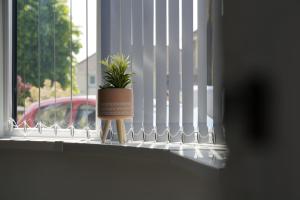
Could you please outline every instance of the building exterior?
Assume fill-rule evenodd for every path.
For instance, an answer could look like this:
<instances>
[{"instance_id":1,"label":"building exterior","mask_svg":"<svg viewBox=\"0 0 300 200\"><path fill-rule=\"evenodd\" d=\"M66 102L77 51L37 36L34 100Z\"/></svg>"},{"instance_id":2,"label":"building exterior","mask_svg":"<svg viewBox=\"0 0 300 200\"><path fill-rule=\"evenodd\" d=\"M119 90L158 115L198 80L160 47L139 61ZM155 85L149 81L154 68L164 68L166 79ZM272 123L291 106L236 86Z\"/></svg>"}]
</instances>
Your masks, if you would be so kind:
<instances>
[{"instance_id":1,"label":"building exterior","mask_svg":"<svg viewBox=\"0 0 300 200\"><path fill-rule=\"evenodd\" d=\"M80 62L76 65L76 78L78 86L78 87L80 91L79 95L86 95L87 93L87 82L86 78L87 68L87 63L88 65L88 94L91 95L96 95L97 89L97 84L96 73L97 63L96 52L89 57L88 58L88 63L86 59Z\"/></svg>"}]
</instances>

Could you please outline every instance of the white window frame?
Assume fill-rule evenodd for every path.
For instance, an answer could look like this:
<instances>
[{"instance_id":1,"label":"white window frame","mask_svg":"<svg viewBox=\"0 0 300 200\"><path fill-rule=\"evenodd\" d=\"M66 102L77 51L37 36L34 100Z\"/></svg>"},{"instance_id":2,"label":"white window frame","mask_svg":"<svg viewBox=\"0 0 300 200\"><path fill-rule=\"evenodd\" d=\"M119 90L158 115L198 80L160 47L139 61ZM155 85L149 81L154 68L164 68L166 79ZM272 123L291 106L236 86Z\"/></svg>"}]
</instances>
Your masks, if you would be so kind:
<instances>
[{"instance_id":1,"label":"white window frame","mask_svg":"<svg viewBox=\"0 0 300 200\"><path fill-rule=\"evenodd\" d=\"M0 71L0 111L0 138L8 135L8 122L10 118L12 111L11 113L12 104L11 106L12 98L12 84L11 86L12 81L11 76L12 78L12 51L10 51L12 48L12 0L4 0L0 2L0 42L0 66L1 64Z\"/></svg>"},{"instance_id":2,"label":"white window frame","mask_svg":"<svg viewBox=\"0 0 300 200\"><path fill-rule=\"evenodd\" d=\"M3 41L4 43L3 36L3 4L2 6L3 2L4 1L0 1L0 37L0 81L1 79L0 88L0 94L4 94L4 89L3 85L4 69L3 48ZM4 128L4 123L3 125L4 119L4 105L3 100L4 95L0 95L0 136L2 136Z\"/></svg>"}]
</instances>

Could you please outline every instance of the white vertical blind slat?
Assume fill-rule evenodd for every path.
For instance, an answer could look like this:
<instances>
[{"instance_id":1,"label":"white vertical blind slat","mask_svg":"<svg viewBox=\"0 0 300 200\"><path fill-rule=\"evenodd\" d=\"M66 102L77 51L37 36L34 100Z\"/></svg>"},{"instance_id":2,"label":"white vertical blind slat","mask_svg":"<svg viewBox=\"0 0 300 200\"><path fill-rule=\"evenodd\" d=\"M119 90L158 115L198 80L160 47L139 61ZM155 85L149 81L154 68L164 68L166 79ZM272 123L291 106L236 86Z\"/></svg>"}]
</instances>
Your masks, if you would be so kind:
<instances>
[{"instance_id":1,"label":"white vertical blind slat","mask_svg":"<svg viewBox=\"0 0 300 200\"><path fill-rule=\"evenodd\" d=\"M2 19L3 15L2 13L0 15L0 66L4 66L4 45L4 25L4 20ZM3 133L5 132L4 123L1 122L4 122L4 96L7 96L5 95L1 95L0 98L0 122L1 120L0 127L0 136L1 138L4 134ZM4 94L4 84L5 86L4 78L5 80L4 71L4 67L1 67L0 70L0 93L3 94ZM3 9L3 5L2 7L3 1L0 1L0 10L2 11Z\"/></svg>"},{"instance_id":2,"label":"white vertical blind slat","mask_svg":"<svg viewBox=\"0 0 300 200\"><path fill-rule=\"evenodd\" d=\"M212 23L212 56L213 78L213 118L214 128L215 142L219 144L225 144L225 137L222 125L223 112L222 111L222 99L223 101L222 95L223 91L222 90L222 73L223 57L222 53L221 32L222 4L222 0L212 0L212 5L211 9L212 17L211 15Z\"/></svg>"},{"instance_id":3,"label":"white vertical blind slat","mask_svg":"<svg viewBox=\"0 0 300 200\"><path fill-rule=\"evenodd\" d=\"M127 56L130 55L131 51L131 1L133 0L121 0L121 31L120 29L121 35L121 52L125 55Z\"/></svg>"},{"instance_id":4,"label":"white vertical blind slat","mask_svg":"<svg viewBox=\"0 0 300 200\"><path fill-rule=\"evenodd\" d=\"M144 130L147 136L150 136L145 138L147 140L154 140L153 134L151 135L153 128L153 89L154 57L153 34L153 24L154 4L154 0L144 0L143 5L143 17L144 23L143 27L144 31L143 30L144 41L143 62L144 72L143 70L144 78Z\"/></svg>"},{"instance_id":5,"label":"white vertical blind slat","mask_svg":"<svg viewBox=\"0 0 300 200\"><path fill-rule=\"evenodd\" d=\"M156 125L158 137L157 136L158 141L167 141L167 136L165 133L167 127L166 126L167 96L166 91L167 93L167 83L166 78L167 66L166 68L167 63L166 56L167 52L166 41L166 0L157 0L156 3L156 60Z\"/></svg>"},{"instance_id":6,"label":"white vertical blind slat","mask_svg":"<svg viewBox=\"0 0 300 200\"><path fill-rule=\"evenodd\" d=\"M134 114L133 122L134 136L134 140L142 140L143 138L142 132L143 126L144 112L143 99L144 93L143 88L144 90L143 83L143 55L142 34L143 16L142 12L143 6L143 0L132 0L132 36L133 40L132 61L132 69L135 74L133 77L134 100L134 109L135 107Z\"/></svg>"},{"instance_id":7,"label":"white vertical blind slat","mask_svg":"<svg viewBox=\"0 0 300 200\"><path fill-rule=\"evenodd\" d=\"M179 121L180 106L179 105L180 81L180 69L179 64L180 66L179 59L180 55L179 44L179 0L170 0L169 3L169 85L169 124L171 139L171 141L176 141L176 142L181 140L180 136L177 134L180 128Z\"/></svg>"},{"instance_id":8,"label":"white vertical blind slat","mask_svg":"<svg viewBox=\"0 0 300 200\"><path fill-rule=\"evenodd\" d=\"M54 4L52 5L53 17L53 74L54 90L55 90L54 93L54 105L57 106L56 104L57 102L56 80L57 82L56 77L56 13L55 8L56 4ZM54 123L55 124L57 124L57 112L55 112Z\"/></svg>"},{"instance_id":9,"label":"white vertical blind slat","mask_svg":"<svg viewBox=\"0 0 300 200\"><path fill-rule=\"evenodd\" d=\"M121 52L126 56L132 55L131 54L131 47L132 49L131 42L131 1L133 0L121 0L121 26L120 30L121 36ZM132 120L125 120L125 127L127 131L130 130L130 129L132 125Z\"/></svg>"},{"instance_id":10,"label":"white vertical blind slat","mask_svg":"<svg viewBox=\"0 0 300 200\"><path fill-rule=\"evenodd\" d=\"M70 94L70 98L71 102L70 101L71 119L70 130L71 136L74 136L73 123L73 117L74 119L73 113L75 113L73 109L73 58L72 47L73 39L71 34L70 41L70 80L71 78L70 85L71 90ZM73 4L72 0L70 0L70 31L72 34L73 30Z\"/></svg>"},{"instance_id":11,"label":"white vertical blind slat","mask_svg":"<svg viewBox=\"0 0 300 200\"><path fill-rule=\"evenodd\" d=\"M86 105L88 105L89 97L89 26L88 19L89 21L88 13L88 9L89 3L88 5L88 0L86 0ZM87 127L85 127L89 129L90 127L89 117L87 116L86 115Z\"/></svg>"},{"instance_id":12,"label":"white vertical blind slat","mask_svg":"<svg viewBox=\"0 0 300 200\"><path fill-rule=\"evenodd\" d=\"M111 28L111 18L110 13L111 13L110 9L106 9L109 8L110 8L111 4L110 0L101 0L101 31L102 29L101 34L101 60L107 58L110 54ZM101 68L101 75L102 75L101 79L100 84L104 84L102 83L103 79L103 75L104 69L102 65ZM106 31L103 31L104 30Z\"/></svg>"},{"instance_id":13,"label":"white vertical blind slat","mask_svg":"<svg viewBox=\"0 0 300 200\"><path fill-rule=\"evenodd\" d=\"M198 35L197 33L198 41L197 47L198 49L198 104L198 129L200 136L208 137L207 136L208 132L207 127L207 32L208 14L209 0L199 0L198 3Z\"/></svg>"},{"instance_id":14,"label":"white vertical blind slat","mask_svg":"<svg viewBox=\"0 0 300 200\"><path fill-rule=\"evenodd\" d=\"M193 97L193 40L193 0L184 0L182 4L182 102L183 126L183 130L185 134L184 138L184 142L194 142L194 136L192 133L194 132L193 121L193 104L194 106Z\"/></svg>"},{"instance_id":15,"label":"white vertical blind slat","mask_svg":"<svg viewBox=\"0 0 300 200\"><path fill-rule=\"evenodd\" d=\"M102 19L103 19L102 12L102 2L104 1L97 1L97 15L96 26L97 30L96 39L97 43L96 48L96 53L97 61L101 60L102 48L102 39L104 32L101 31L102 29L103 24ZM101 70L101 66L100 62L97 62L96 67L97 86L101 84L102 79L101 74L102 76ZM98 115L98 110L96 107L96 128L98 136L100 136L101 124L101 120L97 117ZM98 94L97 96L97 103L98 101ZM104 44L103 46L105 46Z\"/></svg>"},{"instance_id":16,"label":"white vertical blind slat","mask_svg":"<svg viewBox=\"0 0 300 200\"><path fill-rule=\"evenodd\" d=\"M111 54L115 54L120 53L121 42L120 33L121 19L120 12L121 4L120 0L111 0L110 14L111 20L111 29L110 48L111 46L110 51Z\"/></svg>"},{"instance_id":17,"label":"white vertical blind slat","mask_svg":"<svg viewBox=\"0 0 300 200\"><path fill-rule=\"evenodd\" d=\"M100 25L101 24L100 28L98 29L98 33L100 32L101 37L101 41L99 45L98 43L98 48L97 50L101 52L99 58L100 56L100 60L102 60L108 57L110 54L111 29L111 14L110 16L111 10L106 8L110 8L111 4L111 1L109 0L101 0L101 5L98 0L98 4L101 8L101 15L100 17L101 21ZM101 64L99 64L101 67L99 71L98 70L98 74L102 75L100 77L99 84L103 84L104 68ZM100 122L99 124L101 125L102 123Z\"/></svg>"},{"instance_id":18,"label":"white vertical blind slat","mask_svg":"<svg viewBox=\"0 0 300 200\"><path fill-rule=\"evenodd\" d=\"M38 25L37 23L38 28L37 32L38 30L37 36L38 34L37 38L38 42L37 40L38 45L37 49L38 53L37 52L38 56L38 77L39 81L38 94L39 94L38 101L38 109L40 109L40 100L41 90L40 92L41 84L40 76L41 68L41 57L40 52L41 48L40 44L41 45L40 28L41 24L40 19L40 10L41 4L40 0L38 2L38 12L37 19L38 17L37 21Z\"/></svg>"},{"instance_id":19,"label":"white vertical blind slat","mask_svg":"<svg viewBox=\"0 0 300 200\"><path fill-rule=\"evenodd\" d=\"M111 0L110 15L110 24L111 22L110 29L111 36L110 41L110 55L112 55L120 53L121 44L120 37L120 29L121 23L120 12L121 4L120 0ZM115 137L117 134L117 129L115 121L112 121L112 130L114 135L113 139L117 140L117 137Z\"/></svg>"}]
</instances>

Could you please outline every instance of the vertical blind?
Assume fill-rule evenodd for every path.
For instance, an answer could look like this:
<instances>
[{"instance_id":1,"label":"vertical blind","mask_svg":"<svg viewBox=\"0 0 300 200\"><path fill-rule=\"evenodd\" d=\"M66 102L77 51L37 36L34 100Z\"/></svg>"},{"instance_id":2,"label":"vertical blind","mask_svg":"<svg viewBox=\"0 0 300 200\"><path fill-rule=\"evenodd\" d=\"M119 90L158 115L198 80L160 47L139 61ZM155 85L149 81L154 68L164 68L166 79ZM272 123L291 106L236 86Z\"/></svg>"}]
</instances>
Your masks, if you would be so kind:
<instances>
[{"instance_id":1,"label":"vertical blind","mask_svg":"<svg viewBox=\"0 0 300 200\"><path fill-rule=\"evenodd\" d=\"M191 143L195 142L206 143L224 143L224 131L222 127L222 65L221 28L222 4L221 0L101 0L98 7L98 23L101 33L97 43L99 52L95 58L103 59L112 54L121 53L130 57L131 61L130 70L135 73L132 86L134 93L134 120L125 122L129 140L139 141L176 142ZM85 52L85 59L82 63L84 70L80 76L84 77L85 82L79 82L86 88L82 98L78 97L77 85L78 81L75 77L77 62L74 55L78 53L76 49L76 37L77 27L73 22L73 4L76 0L68 0L68 27L69 37L66 45L57 40L61 31L60 23L65 23L60 18L57 9L66 1L54 0L24 0L19 2L19 15L26 14L27 6L35 11L28 16L36 19L34 25L28 25L26 20L20 21L23 25L17 28L21 32L31 28L34 32L29 43L22 42L25 49L30 49L27 53L36 58L35 66L28 66L38 74L37 112L43 111L44 102L43 95L45 84L42 74L47 70L51 72L50 86L53 90L48 100L53 102L55 109L49 120L46 124L41 118L31 125L28 120L23 120L21 124L10 120L13 134L34 135L53 136L53 129L56 136L89 137L97 137L100 132L91 127L91 120L95 122L95 108L92 112L90 107L93 93L89 85L89 77L91 73L98 74L91 69L91 56L89 50L89 44L94 43L89 37L90 28L89 23L89 0L80 1L85 11L85 41L83 45ZM64 96L68 101L66 109L69 114L63 117L69 118L69 122L59 123L62 102L60 100L62 96L58 97L59 81L59 57L64 51L68 52L66 63L68 67L66 80L70 85ZM74 124L78 117L77 113L81 108L77 104L78 99L83 99L85 106L82 107L82 126ZM29 80L25 72L21 77L25 85ZM29 63L21 60L17 66L21 68ZM116 135L116 127L112 124L112 135ZM25 99L23 105L24 114L27 110ZM48 6L53 6L47 13L44 9ZM45 63L50 55L52 62ZM46 109L45 114L41 112L40 116L49 114ZM20 40L25 36L20 35ZM102 77L98 77L99 83ZM21 69L21 74L25 71ZM103 67L101 71L103 75Z\"/></svg>"},{"instance_id":2,"label":"vertical blind","mask_svg":"<svg viewBox=\"0 0 300 200\"><path fill-rule=\"evenodd\" d=\"M102 0L101 19L101 29L102 35L101 56L102 60L111 54L120 53L131 56L131 70L135 73L132 86L134 93L134 104L135 110L132 122L127 122L128 137L132 140L138 140L164 142L182 142L186 143L201 142L224 143L224 132L222 128L222 83L221 76L222 60L220 24L222 12L222 0L183 0L146 0Z\"/></svg>"}]
</instances>

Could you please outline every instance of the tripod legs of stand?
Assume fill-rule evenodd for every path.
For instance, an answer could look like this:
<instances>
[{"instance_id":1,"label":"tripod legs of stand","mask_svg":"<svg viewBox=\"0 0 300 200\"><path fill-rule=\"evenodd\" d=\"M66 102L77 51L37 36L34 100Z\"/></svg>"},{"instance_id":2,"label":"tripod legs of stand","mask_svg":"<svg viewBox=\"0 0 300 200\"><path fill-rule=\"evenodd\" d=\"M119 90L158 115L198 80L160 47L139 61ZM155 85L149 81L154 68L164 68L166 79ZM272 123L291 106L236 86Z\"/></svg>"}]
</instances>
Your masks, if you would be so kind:
<instances>
[{"instance_id":1,"label":"tripod legs of stand","mask_svg":"<svg viewBox=\"0 0 300 200\"><path fill-rule=\"evenodd\" d=\"M120 144L125 144L126 140L126 131L124 121L123 119L116 119L117 130L118 134L118 139ZM109 130L111 126L111 120L104 120L104 123L102 131L101 139L102 143L105 143Z\"/></svg>"}]
</instances>

